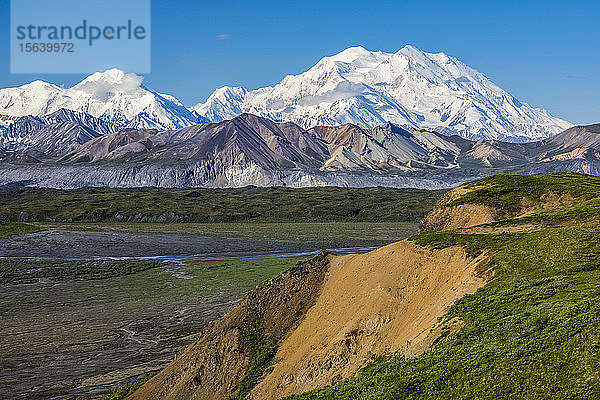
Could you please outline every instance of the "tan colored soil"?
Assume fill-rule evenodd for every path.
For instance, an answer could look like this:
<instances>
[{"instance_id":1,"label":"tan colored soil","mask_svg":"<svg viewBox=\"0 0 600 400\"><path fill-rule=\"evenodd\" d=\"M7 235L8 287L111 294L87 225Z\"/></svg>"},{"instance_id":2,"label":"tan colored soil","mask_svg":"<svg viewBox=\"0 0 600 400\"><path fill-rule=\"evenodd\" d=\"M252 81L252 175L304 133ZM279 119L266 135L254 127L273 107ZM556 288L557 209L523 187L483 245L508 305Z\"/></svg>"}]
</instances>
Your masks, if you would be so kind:
<instances>
[{"instance_id":1,"label":"tan colored soil","mask_svg":"<svg viewBox=\"0 0 600 400\"><path fill-rule=\"evenodd\" d=\"M450 230L470 227L494 222L496 218L496 212L492 207L476 204L466 204L453 207L445 207L446 204L458 199L468 193L486 187L480 186L467 188L460 186L446 193L438 202L432 211L422 219L420 231L433 230Z\"/></svg>"},{"instance_id":2,"label":"tan colored soil","mask_svg":"<svg viewBox=\"0 0 600 400\"><path fill-rule=\"evenodd\" d=\"M477 271L488 259L484 256L474 259L468 258L462 246L438 250L424 248L408 241L401 241L362 255L351 255L333 259L321 294L300 324L280 345L272 371L256 386L249 397L253 399L272 399L324 386L353 375L375 355L399 351L415 356L427 350L439 334L438 320L456 300L484 285L486 279ZM451 321L451 326L458 327L458 321Z\"/></svg>"},{"instance_id":3,"label":"tan colored soil","mask_svg":"<svg viewBox=\"0 0 600 400\"><path fill-rule=\"evenodd\" d=\"M490 223L495 221L495 214L494 209L488 206L476 204L465 204L453 207L442 207L434 209L422 222L423 227L429 227L435 230L451 230L476 226ZM430 224L426 225L428 221L436 221L435 225Z\"/></svg>"},{"instance_id":4,"label":"tan colored soil","mask_svg":"<svg viewBox=\"0 0 600 400\"><path fill-rule=\"evenodd\" d=\"M512 233L524 233L536 231L542 229L540 226L532 224L521 224L523 225L511 226L500 227L484 226L478 226L457 230L462 233L473 234L489 234Z\"/></svg>"}]
</instances>

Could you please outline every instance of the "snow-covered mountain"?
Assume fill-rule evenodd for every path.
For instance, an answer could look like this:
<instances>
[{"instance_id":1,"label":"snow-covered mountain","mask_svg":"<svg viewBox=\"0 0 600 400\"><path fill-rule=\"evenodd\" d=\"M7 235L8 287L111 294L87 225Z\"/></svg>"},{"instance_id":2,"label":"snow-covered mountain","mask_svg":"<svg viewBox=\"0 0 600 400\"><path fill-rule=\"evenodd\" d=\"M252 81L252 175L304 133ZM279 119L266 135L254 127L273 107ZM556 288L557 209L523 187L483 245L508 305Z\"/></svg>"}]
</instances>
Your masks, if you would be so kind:
<instances>
[{"instance_id":1,"label":"snow-covered mountain","mask_svg":"<svg viewBox=\"0 0 600 400\"><path fill-rule=\"evenodd\" d=\"M113 125L115 130L126 128L144 128L177 129L205 121L194 111L188 109L172 96L151 91L142 86L143 77L116 69L111 69L104 72L98 72L91 75L78 84L70 88L64 88L38 80L22 86L0 90L0 112L5 122L1 125L9 125L10 117L33 116L44 116L62 109L71 110L91 116Z\"/></svg>"},{"instance_id":2,"label":"snow-covered mountain","mask_svg":"<svg viewBox=\"0 0 600 400\"><path fill-rule=\"evenodd\" d=\"M360 47L353 47L333 56L324 58L308 71L298 75L288 75L277 85L249 91L240 87L223 87L215 90L206 102L188 109L173 96L152 91L142 85L143 77L116 69L94 73L73 87L67 89L39 80L19 87L0 89L0 134L19 117L28 116L40 117L62 110L72 110L77 123L102 134L125 128L171 130L206 122L218 122L233 118L243 113L251 113L278 122L293 122L306 129L318 126L332 126L349 123L368 129L390 122L405 129L428 130L448 135L457 134L470 140L489 139L516 142L524 142L544 139L569 128L571 124L519 101L478 72L444 53L425 53L409 45L396 53L372 52ZM100 129L85 122L93 117L106 125Z\"/></svg>"},{"instance_id":3,"label":"snow-covered mountain","mask_svg":"<svg viewBox=\"0 0 600 400\"><path fill-rule=\"evenodd\" d=\"M350 123L365 127L373 127L389 121L405 128L427 129L446 134L457 134L470 140L487 139L520 142L543 139L569 128L572 124L552 116L543 109L534 108L520 101L490 81L487 77L458 60L443 53L425 53L410 45L395 53L372 52L360 47L352 47L336 55L324 58L305 73L287 76L277 85L249 91L239 87L224 87L216 90L205 102L192 108L210 121L219 121L231 118L243 112L248 112L280 122L285 121L294 122L307 129L319 125L336 125Z\"/></svg>"}]
</instances>

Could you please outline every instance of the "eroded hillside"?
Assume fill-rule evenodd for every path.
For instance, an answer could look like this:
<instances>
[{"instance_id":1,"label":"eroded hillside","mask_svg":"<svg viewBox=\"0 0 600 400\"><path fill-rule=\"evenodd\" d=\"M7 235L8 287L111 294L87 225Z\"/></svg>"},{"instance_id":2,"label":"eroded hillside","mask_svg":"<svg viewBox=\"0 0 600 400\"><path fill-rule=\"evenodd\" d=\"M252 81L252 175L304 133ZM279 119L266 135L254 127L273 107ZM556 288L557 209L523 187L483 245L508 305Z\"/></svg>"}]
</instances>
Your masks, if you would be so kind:
<instances>
[{"instance_id":1,"label":"eroded hillside","mask_svg":"<svg viewBox=\"0 0 600 400\"><path fill-rule=\"evenodd\" d=\"M281 343L270 373L266 375L250 395L250 399L271 399L329 385L354 374L375 356L398 351L408 355L416 355L424 351L446 330L452 329L460 321L438 324L439 319L453 302L483 286L487 278L480 270L487 260L484 254L475 258L468 256L463 248L458 246L439 250L425 248L403 240L366 254L332 258L330 267L323 289L314 306L308 311L300 324Z\"/></svg>"},{"instance_id":2,"label":"eroded hillside","mask_svg":"<svg viewBox=\"0 0 600 400\"><path fill-rule=\"evenodd\" d=\"M444 321L457 319L465 323L460 330L437 341L430 350L416 357L406 357L400 352L377 358L353 377L323 388L291 397L295 399L419 399L442 398L452 399L545 398L596 398L600 396L598 337L600 325L600 246L597 241L600 236L600 178L578 174L542 174L533 176L500 175L472 182L449 193L423 222L422 232L408 239L418 246L438 250L462 247L470 257L486 255L490 258L487 267L493 278L480 290L457 301L444 317Z\"/></svg>"},{"instance_id":3,"label":"eroded hillside","mask_svg":"<svg viewBox=\"0 0 600 400\"><path fill-rule=\"evenodd\" d=\"M305 285L290 281L291 271L277 278L276 293L291 293L285 297L268 295L269 281L250 293L242 303L208 328L201 337L167 368L132 396L137 399L184 398L210 399L229 398L273 399L295 394L300 399L443 398L583 398L600 395L598 340L600 328L600 274L599 217L600 178L576 174L544 174L533 176L495 176L467 184L449 193L423 222L422 232L407 240L386 246L365 255L319 258L316 269L308 266ZM243 340L249 321L261 328L260 347L246 346Z\"/></svg>"}]
</instances>

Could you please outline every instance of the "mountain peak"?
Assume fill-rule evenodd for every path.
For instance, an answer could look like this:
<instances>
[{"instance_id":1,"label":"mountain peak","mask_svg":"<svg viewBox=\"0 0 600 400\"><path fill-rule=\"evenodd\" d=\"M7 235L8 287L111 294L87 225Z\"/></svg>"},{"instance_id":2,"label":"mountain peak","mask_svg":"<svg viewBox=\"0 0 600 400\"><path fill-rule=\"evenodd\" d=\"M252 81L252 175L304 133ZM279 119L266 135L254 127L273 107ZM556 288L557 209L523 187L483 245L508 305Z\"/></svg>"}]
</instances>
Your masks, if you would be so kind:
<instances>
[{"instance_id":1,"label":"mountain peak","mask_svg":"<svg viewBox=\"0 0 600 400\"><path fill-rule=\"evenodd\" d=\"M423 51L416 47L416 46L408 44L399 50L396 54L403 54L408 56L411 55L415 56L415 55L429 58L434 57L444 57L448 58L449 57L446 53L442 52L439 52L435 53Z\"/></svg>"},{"instance_id":2,"label":"mountain peak","mask_svg":"<svg viewBox=\"0 0 600 400\"><path fill-rule=\"evenodd\" d=\"M218 88L212 93L210 97L215 98L222 96L230 97L244 95L247 91L246 89L242 87L232 86L223 86L219 88Z\"/></svg>"},{"instance_id":3,"label":"mountain peak","mask_svg":"<svg viewBox=\"0 0 600 400\"><path fill-rule=\"evenodd\" d=\"M59 89L61 88L57 86L47 82L40 80L35 80L35 81L25 84L20 87L22 89Z\"/></svg>"},{"instance_id":4,"label":"mountain peak","mask_svg":"<svg viewBox=\"0 0 600 400\"><path fill-rule=\"evenodd\" d=\"M126 73L118 68L114 68L101 72L97 72L89 76L72 88L84 91L100 99L108 99L110 94L119 92L126 93L132 93L144 90L141 85L144 78L133 73Z\"/></svg>"},{"instance_id":5,"label":"mountain peak","mask_svg":"<svg viewBox=\"0 0 600 400\"><path fill-rule=\"evenodd\" d=\"M296 75L288 75L277 85L245 92L241 95L227 97L217 90L206 102L195 107L196 111L209 119L219 121L240 113L248 111L278 122L294 122L306 129L319 125L355 124L365 128L371 128L388 121L402 127L433 131L448 135L456 134L468 139L496 139L508 141L527 141L538 140L554 135L571 126L568 122L558 119L523 102L516 101L512 95L495 85L482 74L454 58L442 53L426 53L411 45L406 45L395 53L369 51L361 46L350 47L337 54L325 57L306 72Z\"/></svg>"},{"instance_id":6,"label":"mountain peak","mask_svg":"<svg viewBox=\"0 0 600 400\"><path fill-rule=\"evenodd\" d=\"M76 111L100 119L111 127L107 130L116 130L126 127L173 129L192 125L205 120L186 108L174 96L158 94L142 87L143 76L125 72L117 68L114 68L92 74L71 88L63 88L41 81L36 81L18 88L0 89L0 108L4 114L14 116L45 116L61 109Z\"/></svg>"},{"instance_id":7,"label":"mountain peak","mask_svg":"<svg viewBox=\"0 0 600 400\"><path fill-rule=\"evenodd\" d=\"M336 62L353 63L376 60L377 63L383 61L377 58L387 54L380 51L374 52L368 50L361 46L353 46L355 47L350 47L334 55L323 58L323 60L328 60Z\"/></svg>"},{"instance_id":8,"label":"mountain peak","mask_svg":"<svg viewBox=\"0 0 600 400\"><path fill-rule=\"evenodd\" d=\"M102 72L96 72L84 79L81 83L89 82L102 81L108 82L115 83L122 81L127 74L122 70L117 68L113 68ZM135 75L134 73L130 75Z\"/></svg>"},{"instance_id":9,"label":"mountain peak","mask_svg":"<svg viewBox=\"0 0 600 400\"><path fill-rule=\"evenodd\" d=\"M331 57L333 57L352 55L352 56L369 55L373 53L361 46L353 46L348 48Z\"/></svg>"},{"instance_id":10,"label":"mountain peak","mask_svg":"<svg viewBox=\"0 0 600 400\"><path fill-rule=\"evenodd\" d=\"M400 51L400 52L404 51L405 52L417 52L422 53L422 51L418 49L418 48L413 45L409 44L406 44Z\"/></svg>"}]
</instances>

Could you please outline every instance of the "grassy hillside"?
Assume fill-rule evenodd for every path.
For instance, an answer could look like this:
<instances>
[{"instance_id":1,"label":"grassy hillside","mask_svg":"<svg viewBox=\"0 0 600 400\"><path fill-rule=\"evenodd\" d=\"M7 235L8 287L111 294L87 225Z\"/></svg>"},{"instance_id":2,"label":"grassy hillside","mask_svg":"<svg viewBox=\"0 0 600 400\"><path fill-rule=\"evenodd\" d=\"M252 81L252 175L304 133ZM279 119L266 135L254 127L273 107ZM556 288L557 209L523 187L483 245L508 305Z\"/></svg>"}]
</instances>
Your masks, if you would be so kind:
<instances>
[{"instance_id":1,"label":"grassy hillside","mask_svg":"<svg viewBox=\"0 0 600 400\"><path fill-rule=\"evenodd\" d=\"M485 287L455 303L445 318L458 317L466 323L459 333L441 338L432 350L416 358L408 359L393 355L379 357L361 371L357 377L339 382L333 386L291 397L295 399L485 399L518 398L533 399L600 398L600 230L597 205L600 198L600 178L575 174L544 174L530 177L516 176L496 176L477 181L468 186L477 189L454 201L451 205L475 203L494 206L505 219L492 224L497 228L486 234L467 234L460 231L423 232L411 238L420 245L441 248L462 244L472 256L485 251L492 255L488 268L493 269L494 277ZM517 218L525 196L532 203L542 203L544 197L568 193L572 200L542 209L524 218ZM505 225L518 225L524 222L536 223L532 231L512 233L501 227Z\"/></svg>"},{"instance_id":2,"label":"grassy hillside","mask_svg":"<svg viewBox=\"0 0 600 400\"><path fill-rule=\"evenodd\" d=\"M35 232L40 230L40 229L30 225L22 223L8 222L10 223L0 223L0 238L4 238L11 235L20 234L26 234Z\"/></svg>"},{"instance_id":3,"label":"grassy hillside","mask_svg":"<svg viewBox=\"0 0 600 400\"><path fill-rule=\"evenodd\" d=\"M352 189L331 187L319 188L262 188L251 187L239 189L160 189L152 188L130 189L86 188L75 190L62 190L31 188L11 189L0 189L0 214L12 221L25 218L29 221L44 221L48 218L56 221L169 222L237 222L243 221L266 222L323 222L347 221L398 222L418 220L433 207L444 191L433 191L409 189L377 188Z\"/></svg>"},{"instance_id":4,"label":"grassy hillside","mask_svg":"<svg viewBox=\"0 0 600 400\"><path fill-rule=\"evenodd\" d=\"M454 206L464 204L481 204L490 206L506 213L513 213L521 209L523 200L533 203L542 202L544 194L563 195L569 195L583 202L600 197L600 176L594 176L575 173L547 173L530 176L516 175L496 175L474 181L462 186L468 189L479 188L466 194L445 206Z\"/></svg>"}]
</instances>

